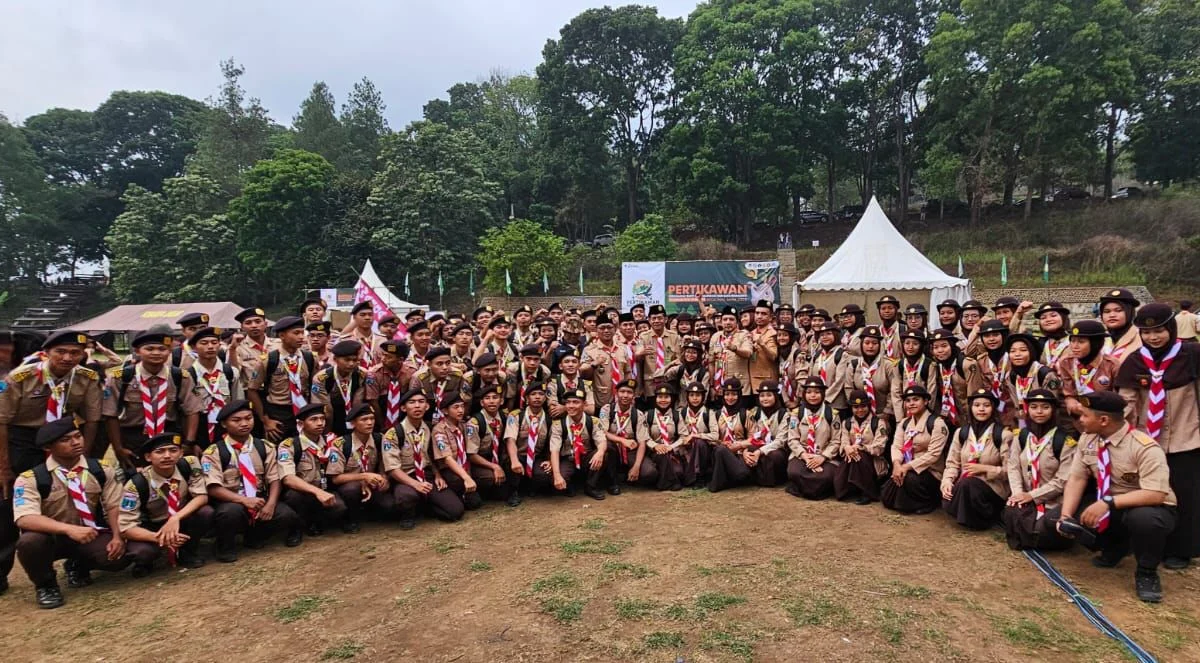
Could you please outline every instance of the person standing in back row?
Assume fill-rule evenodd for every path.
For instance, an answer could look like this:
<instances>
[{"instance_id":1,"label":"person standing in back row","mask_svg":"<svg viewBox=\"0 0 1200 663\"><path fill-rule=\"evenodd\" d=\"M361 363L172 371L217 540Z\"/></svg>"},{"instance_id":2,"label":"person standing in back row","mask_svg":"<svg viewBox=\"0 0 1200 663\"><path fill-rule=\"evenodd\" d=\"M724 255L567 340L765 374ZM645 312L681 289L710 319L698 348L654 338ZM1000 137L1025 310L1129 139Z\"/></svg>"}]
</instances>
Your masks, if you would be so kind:
<instances>
[{"instance_id":1,"label":"person standing in back row","mask_svg":"<svg viewBox=\"0 0 1200 663\"><path fill-rule=\"evenodd\" d=\"M651 305L649 312L650 330L638 334L635 356L641 367L640 374L644 377L643 388L643 401L648 408L652 403L656 387L662 381L664 372L667 366L678 359L682 346L682 338L674 331L666 328L667 318L664 305Z\"/></svg>"},{"instance_id":2,"label":"person standing in back row","mask_svg":"<svg viewBox=\"0 0 1200 663\"><path fill-rule=\"evenodd\" d=\"M1197 334L1200 329L1200 317L1198 317L1192 312L1193 302L1189 300L1181 300L1179 304L1180 310L1176 315L1176 321L1178 329L1178 338L1185 342L1195 342L1197 339Z\"/></svg>"}]
</instances>

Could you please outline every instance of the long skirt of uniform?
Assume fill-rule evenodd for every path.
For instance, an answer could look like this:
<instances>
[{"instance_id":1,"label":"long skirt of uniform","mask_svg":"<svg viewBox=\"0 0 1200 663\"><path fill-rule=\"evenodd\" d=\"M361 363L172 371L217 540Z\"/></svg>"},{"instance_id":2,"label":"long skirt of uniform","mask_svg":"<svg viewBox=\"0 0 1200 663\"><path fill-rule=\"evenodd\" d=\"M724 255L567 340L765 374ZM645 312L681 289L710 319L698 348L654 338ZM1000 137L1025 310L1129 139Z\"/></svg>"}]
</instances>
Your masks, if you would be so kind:
<instances>
[{"instance_id":1,"label":"long skirt of uniform","mask_svg":"<svg viewBox=\"0 0 1200 663\"><path fill-rule=\"evenodd\" d=\"M834 467L833 485L835 498L839 500L845 500L861 496L877 502L880 498L879 478L875 466L875 458L866 453L862 452L858 461L843 460Z\"/></svg>"},{"instance_id":2,"label":"long skirt of uniform","mask_svg":"<svg viewBox=\"0 0 1200 663\"><path fill-rule=\"evenodd\" d=\"M941 498L939 481L928 471L918 473L910 470L904 474L903 483L899 486L889 478L884 484L880 496L881 503L887 508L904 513L927 512L935 510L940 504Z\"/></svg>"},{"instance_id":3,"label":"long skirt of uniform","mask_svg":"<svg viewBox=\"0 0 1200 663\"><path fill-rule=\"evenodd\" d=\"M646 454L654 463L657 470L657 481L654 487L661 491L677 491L683 487L692 485L696 478L697 450L698 444L683 447L661 454L648 449Z\"/></svg>"},{"instance_id":4,"label":"long skirt of uniform","mask_svg":"<svg viewBox=\"0 0 1200 663\"><path fill-rule=\"evenodd\" d=\"M609 460L606 465L608 469L610 485L616 486L628 482L628 477L636 458L636 449L619 449L619 445L613 444L608 447ZM651 451L647 450L640 465L638 477L636 484L640 486L652 488L657 487L659 479L658 467Z\"/></svg>"},{"instance_id":5,"label":"long skirt of uniform","mask_svg":"<svg viewBox=\"0 0 1200 663\"><path fill-rule=\"evenodd\" d=\"M301 528L302 522L298 514L282 501L276 504L274 514L270 520L264 520L252 514L243 505L232 502L217 502L212 505L214 510L213 523L218 551L234 551L236 535L243 534L245 544L249 547L261 547L272 534L279 532L290 532Z\"/></svg>"},{"instance_id":6,"label":"long skirt of uniform","mask_svg":"<svg viewBox=\"0 0 1200 663\"><path fill-rule=\"evenodd\" d=\"M1002 512L1001 517L1006 534L1006 541L1012 550L1022 550L1031 549L1044 551L1065 550L1072 546L1074 540L1061 536L1056 529L1056 524L1060 516L1060 508L1050 508L1039 518L1036 506L1030 502L1017 507L1007 505Z\"/></svg>"},{"instance_id":7,"label":"long skirt of uniform","mask_svg":"<svg viewBox=\"0 0 1200 663\"><path fill-rule=\"evenodd\" d=\"M334 504L328 507L324 506L313 494L285 488L282 501L295 511L308 526L310 530L327 528L340 525L345 517L347 508L339 492L333 490Z\"/></svg>"},{"instance_id":8,"label":"long skirt of uniform","mask_svg":"<svg viewBox=\"0 0 1200 663\"><path fill-rule=\"evenodd\" d=\"M109 560L106 548L112 539L112 530L100 530L95 539L85 544L78 544L68 536L26 531L21 534L16 549L16 555L33 585L40 588L56 584L56 573L53 565L55 560L66 559L73 561L79 571L101 570L113 572L123 570L132 560L127 554L116 560Z\"/></svg>"},{"instance_id":9,"label":"long skirt of uniform","mask_svg":"<svg viewBox=\"0 0 1200 663\"><path fill-rule=\"evenodd\" d=\"M943 509L961 525L970 529L982 530L990 527L998 521L1005 506L1005 499L999 495L981 478L972 476L962 476L954 483L951 500L943 500Z\"/></svg>"},{"instance_id":10,"label":"long skirt of uniform","mask_svg":"<svg viewBox=\"0 0 1200 663\"><path fill-rule=\"evenodd\" d=\"M781 448L760 456L754 468L747 466L741 455L722 445L714 448L712 476L708 484L708 491L715 492L737 486L753 483L760 486L773 487L779 484L782 480L787 468L787 454Z\"/></svg>"},{"instance_id":11,"label":"long skirt of uniform","mask_svg":"<svg viewBox=\"0 0 1200 663\"><path fill-rule=\"evenodd\" d=\"M504 482L497 482L493 471L489 468L472 464L469 469L469 473L478 486L477 490L481 498L503 501L507 500L514 490L519 489L519 480L510 482L509 471L504 471ZM490 450L485 451L481 449L479 455L490 462L500 464L492 455Z\"/></svg>"},{"instance_id":12,"label":"long skirt of uniform","mask_svg":"<svg viewBox=\"0 0 1200 663\"><path fill-rule=\"evenodd\" d=\"M426 494L419 493L417 489L405 483L396 483L392 488L392 496L396 501L396 511L401 520L413 520L425 509L435 518L451 523L462 518L464 509L462 501L447 484L445 488L438 490L431 471L424 476L426 481L435 487ZM416 481L416 475L409 471L408 475Z\"/></svg>"},{"instance_id":13,"label":"long skirt of uniform","mask_svg":"<svg viewBox=\"0 0 1200 663\"><path fill-rule=\"evenodd\" d=\"M180 548L179 554L185 556L195 556L202 537L206 536L211 528L215 510L209 505L205 505L181 522L179 531L190 539ZM140 541L127 541L126 554L134 560L138 565L151 566L165 550L156 543ZM152 532L157 532L165 522L156 524L143 524L140 526Z\"/></svg>"},{"instance_id":14,"label":"long skirt of uniform","mask_svg":"<svg viewBox=\"0 0 1200 663\"><path fill-rule=\"evenodd\" d=\"M474 510L480 508L483 503L482 497L479 492L479 488L478 483L475 491L467 493L464 480L458 475L448 470L443 469L442 476L447 485L448 489L458 496L463 504L465 510Z\"/></svg>"},{"instance_id":15,"label":"long skirt of uniform","mask_svg":"<svg viewBox=\"0 0 1200 663\"><path fill-rule=\"evenodd\" d=\"M1200 556L1200 449L1190 451L1168 454L1167 459L1170 475L1170 485L1177 498L1177 522L1174 530L1167 540L1164 556L1168 558L1177 558L1188 559Z\"/></svg>"},{"instance_id":16,"label":"long skirt of uniform","mask_svg":"<svg viewBox=\"0 0 1200 663\"><path fill-rule=\"evenodd\" d=\"M714 448L714 444L706 440L696 440L688 448L688 464L684 472L683 482L684 486L690 486L698 482L705 483L711 477Z\"/></svg>"},{"instance_id":17,"label":"long skirt of uniform","mask_svg":"<svg viewBox=\"0 0 1200 663\"><path fill-rule=\"evenodd\" d=\"M821 500L833 496L835 492L836 475L843 463L833 460L827 460L816 469L810 469L802 458L796 458L789 461L787 465L787 482L786 490L789 494L812 500Z\"/></svg>"}]
</instances>

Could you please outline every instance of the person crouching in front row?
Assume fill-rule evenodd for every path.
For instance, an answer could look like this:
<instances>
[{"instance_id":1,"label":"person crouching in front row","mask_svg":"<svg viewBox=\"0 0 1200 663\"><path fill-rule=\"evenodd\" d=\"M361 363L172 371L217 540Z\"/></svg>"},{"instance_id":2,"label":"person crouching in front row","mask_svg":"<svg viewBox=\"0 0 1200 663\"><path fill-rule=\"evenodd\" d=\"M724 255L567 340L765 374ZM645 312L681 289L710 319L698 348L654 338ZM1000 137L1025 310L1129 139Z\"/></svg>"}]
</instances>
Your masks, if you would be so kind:
<instances>
[{"instance_id":1,"label":"person crouching in front row","mask_svg":"<svg viewBox=\"0 0 1200 663\"><path fill-rule=\"evenodd\" d=\"M923 386L910 386L901 395L906 417L900 421L894 434L891 449L892 475L881 491L881 503L887 508L904 513L927 514L939 507L941 498L939 486L945 462L942 452L949 437L949 430L944 419L929 412L930 394Z\"/></svg>"},{"instance_id":2,"label":"person crouching in front row","mask_svg":"<svg viewBox=\"0 0 1200 663\"><path fill-rule=\"evenodd\" d=\"M887 459L884 455L888 441L888 422L875 413L869 394L861 390L854 390L848 398L852 415L841 422L840 431L841 435L839 453L844 461L836 467L834 475L835 498L839 500L854 499L854 504L865 505L880 499L880 480L887 476ZM867 345L868 336L864 336L864 346Z\"/></svg>"},{"instance_id":3,"label":"person crouching in front row","mask_svg":"<svg viewBox=\"0 0 1200 663\"><path fill-rule=\"evenodd\" d=\"M333 443L325 470L329 484L333 486L347 508L342 529L349 534L359 531L364 510L381 519L390 519L398 514L397 502L391 490L390 480L381 470L380 434L375 433L375 415L370 403L361 403L353 408L346 416L345 423L350 430Z\"/></svg>"},{"instance_id":4,"label":"person crouching in front row","mask_svg":"<svg viewBox=\"0 0 1200 663\"><path fill-rule=\"evenodd\" d=\"M564 415L552 424L549 444L554 485L555 490L571 495L576 491L573 484L584 483L584 494L596 500L602 500L606 497L600 487L602 482L611 472L607 466L607 443L603 429L598 420L585 412L588 396L583 388L566 389L559 396L564 408Z\"/></svg>"},{"instance_id":5,"label":"person crouching in front row","mask_svg":"<svg viewBox=\"0 0 1200 663\"><path fill-rule=\"evenodd\" d=\"M726 488L753 483L760 486L773 487L779 484L786 474L787 454L784 450L791 434L789 413L782 406L778 383L772 380L761 382L757 391L758 407L747 414L744 433L747 438L738 440L732 447L724 446L718 447L714 461L713 474L708 486L709 491L717 492Z\"/></svg>"},{"instance_id":6,"label":"person crouching in front row","mask_svg":"<svg viewBox=\"0 0 1200 663\"><path fill-rule=\"evenodd\" d=\"M840 424L835 417L832 407L825 399L826 384L818 377L810 377L802 382L802 405L790 415L790 427L788 443L791 452L787 467L787 492L795 496L815 500L826 499L834 494L834 476L841 463L836 459L840 441Z\"/></svg>"},{"instance_id":7,"label":"person crouching in front row","mask_svg":"<svg viewBox=\"0 0 1200 663\"><path fill-rule=\"evenodd\" d=\"M941 483L944 510L961 525L970 529L987 529L997 522L1010 492L1003 461L1012 442L1012 434L1000 421L998 412L1000 401L990 389L980 388L968 398L969 424L960 428L953 437Z\"/></svg>"},{"instance_id":8,"label":"person crouching in front row","mask_svg":"<svg viewBox=\"0 0 1200 663\"><path fill-rule=\"evenodd\" d=\"M1045 389L1035 389L1026 396L1026 427L1016 435L1007 455L1007 471L1011 493L1002 516L1009 547L1013 549L1061 550L1071 546L1072 541L1058 534L1055 527L1060 514L1061 499L1078 446L1069 429L1057 426L1060 406L1054 393Z\"/></svg>"}]
</instances>

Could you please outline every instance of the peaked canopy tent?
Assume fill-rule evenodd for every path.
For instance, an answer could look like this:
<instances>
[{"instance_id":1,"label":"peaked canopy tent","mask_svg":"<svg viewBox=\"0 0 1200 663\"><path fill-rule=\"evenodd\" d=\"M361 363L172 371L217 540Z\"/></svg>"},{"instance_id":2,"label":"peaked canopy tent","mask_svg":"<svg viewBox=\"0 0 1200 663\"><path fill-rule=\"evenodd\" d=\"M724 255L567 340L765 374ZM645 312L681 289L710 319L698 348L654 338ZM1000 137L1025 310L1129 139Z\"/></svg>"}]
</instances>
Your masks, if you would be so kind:
<instances>
[{"instance_id":1,"label":"peaked canopy tent","mask_svg":"<svg viewBox=\"0 0 1200 663\"><path fill-rule=\"evenodd\" d=\"M104 332L125 333L142 331L156 325L166 325L173 331L178 331L179 327L176 321L186 313L205 313L209 315L210 325L223 328L236 328L240 325L233 317L245 308L235 302L198 302L196 303L167 303L136 305L122 305L93 318L70 325L70 328L92 334Z\"/></svg>"},{"instance_id":2,"label":"peaked canopy tent","mask_svg":"<svg viewBox=\"0 0 1200 663\"><path fill-rule=\"evenodd\" d=\"M796 283L793 298L797 307L802 301L836 313L844 304L857 303L874 318L875 303L882 295L892 294L904 304L924 303L931 312L931 321L936 323L935 305L947 299L955 299L961 303L971 298L971 285L969 281L946 274L907 241L886 216L876 199L872 198L863 216L841 246L817 269L805 279Z\"/></svg>"},{"instance_id":3,"label":"peaked canopy tent","mask_svg":"<svg viewBox=\"0 0 1200 663\"><path fill-rule=\"evenodd\" d=\"M410 311L417 310L429 311L429 306L411 303L402 299L394 294L383 282L377 274L368 258L361 272L359 281L355 289L369 291L386 307L394 314L402 318ZM353 304L336 309L349 311ZM363 298L356 297L355 301L361 301Z\"/></svg>"}]
</instances>

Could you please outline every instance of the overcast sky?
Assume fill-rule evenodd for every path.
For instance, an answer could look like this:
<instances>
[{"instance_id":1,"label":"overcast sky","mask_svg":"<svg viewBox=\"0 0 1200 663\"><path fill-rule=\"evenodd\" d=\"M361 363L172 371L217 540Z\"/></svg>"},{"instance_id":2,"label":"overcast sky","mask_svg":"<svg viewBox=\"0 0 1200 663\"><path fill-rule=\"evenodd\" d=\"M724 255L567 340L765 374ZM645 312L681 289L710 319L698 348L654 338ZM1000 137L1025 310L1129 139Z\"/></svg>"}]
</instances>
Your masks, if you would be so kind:
<instances>
[{"instance_id":1,"label":"overcast sky","mask_svg":"<svg viewBox=\"0 0 1200 663\"><path fill-rule=\"evenodd\" d=\"M16 122L55 106L93 110L115 90L165 90L202 100L217 93L220 84L219 61L232 57L247 70L241 82L250 95L259 97L274 119L288 125L316 79L327 82L340 107L353 83L367 75L383 92L389 123L395 130L420 117L422 105L458 82L480 80L496 69L512 74L535 71L546 39L557 38L559 29L579 12L605 3L576 0L365 0L271 2L216 0L201 2L169 2L142 0L0 0L0 111ZM653 3L664 16L685 16L695 7L696 0L663 0Z\"/></svg>"}]
</instances>

